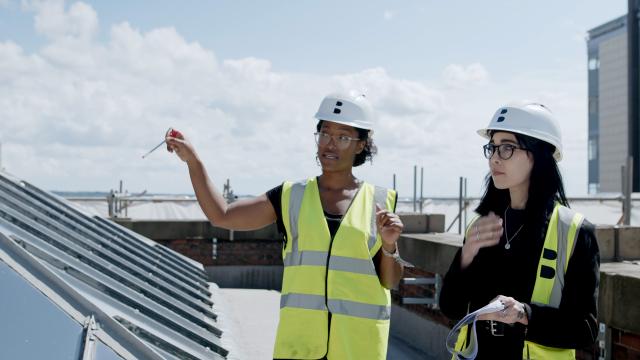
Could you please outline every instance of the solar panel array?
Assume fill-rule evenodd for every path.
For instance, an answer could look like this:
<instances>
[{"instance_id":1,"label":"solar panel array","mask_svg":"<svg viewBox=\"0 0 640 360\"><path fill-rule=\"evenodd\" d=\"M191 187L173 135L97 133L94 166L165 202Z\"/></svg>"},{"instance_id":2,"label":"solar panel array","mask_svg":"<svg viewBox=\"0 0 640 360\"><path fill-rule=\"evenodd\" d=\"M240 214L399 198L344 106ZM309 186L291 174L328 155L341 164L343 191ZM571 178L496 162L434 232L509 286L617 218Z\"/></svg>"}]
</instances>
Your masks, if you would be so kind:
<instances>
[{"instance_id":1,"label":"solar panel array","mask_svg":"<svg viewBox=\"0 0 640 360\"><path fill-rule=\"evenodd\" d=\"M83 340L78 342L80 359L92 334L98 338L97 353L104 353L105 344L123 358L148 357L170 359L226 359L229 354L222 341L223 333L218 325L207 278L202 265L108 220L87 215L66 200L0 172L0 262L5 262L77 321L83 320ZM93 315L96 324L92 333L89 320ZM11 295L5 284L0 283L3 293ZM90 356L96 355L94 350L89 352Z\"/></svg>"}]
</instances>

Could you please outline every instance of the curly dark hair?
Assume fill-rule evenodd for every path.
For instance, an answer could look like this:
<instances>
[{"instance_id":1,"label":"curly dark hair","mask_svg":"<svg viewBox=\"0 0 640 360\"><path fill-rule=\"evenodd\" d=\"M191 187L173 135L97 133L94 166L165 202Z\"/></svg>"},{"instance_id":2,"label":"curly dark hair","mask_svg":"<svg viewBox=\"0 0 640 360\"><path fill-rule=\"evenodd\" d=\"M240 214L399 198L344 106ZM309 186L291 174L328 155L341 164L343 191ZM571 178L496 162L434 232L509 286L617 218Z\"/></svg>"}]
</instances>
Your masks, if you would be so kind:
<instances>
[{"instance_id":1,"label":"curly dark hair","mask_svg":"<svg viewBox=\"0 0 640 360\"><path fill-rule=\"evenodd\" d=\"M353 128L358 132L358 136L361 141L365 141L365 146L362 152L356 154L354 159L353 166L356 167L361 165L368 161L372 162L373 156L377 154L377 147L374 143L372 138L369 135L369 130L355 127ZM317 124L316 129L320 131L323 121L324 120L320 120Z\"/></svg>"}]
</instances>

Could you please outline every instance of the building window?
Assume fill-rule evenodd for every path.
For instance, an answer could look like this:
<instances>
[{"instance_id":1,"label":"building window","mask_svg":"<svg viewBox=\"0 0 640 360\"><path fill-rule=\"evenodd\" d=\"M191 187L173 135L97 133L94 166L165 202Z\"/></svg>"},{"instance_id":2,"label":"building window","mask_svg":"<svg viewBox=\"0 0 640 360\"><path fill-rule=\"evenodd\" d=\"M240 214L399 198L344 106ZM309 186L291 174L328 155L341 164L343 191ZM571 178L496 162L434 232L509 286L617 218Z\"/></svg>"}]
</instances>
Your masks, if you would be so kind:
<instances>
[{"instance_id":1,"label":"building window","mask_svg":"<svg viewBox=\"0 0 640 360\"><path fill-rule=\"evenodd\" d=\"M590 58L588 62L588 69L591 70L596 70L599 68L600 62L599 64L599 59L596 57L592 58Z\"/></svg>"},{"instance_id":2,"label":"building window","mask_svg":"<svg viewBox=\"0 0 640 360\"><path fill-rule=\"evenodd\" d=\"M588 144L588 157L589 161L597 159L598 154L597 153L597 140L595 139L589 139Z\"/></svg>"},{"instance_id":3,"label":"building window","mask_svg":"<svg viewBox=\"0 0 640 360\"><path fill-rule=\"evenodd\" d=\"M589 113L592 114L597 114L598 112L598 98L596 97L590 97L588 107L589 105Z\"/></svg>"},{"instance_id":4,"label":"building window","mask_svg":"<svg viewBox=\"0 0 640 360\"><path fill-rule=\"evenodd\" d=\"M599 184L597 183L589 183L588 188L588 193L591 194L595 194L598 192L599 188Z\"/></svg>"}]
</instances>

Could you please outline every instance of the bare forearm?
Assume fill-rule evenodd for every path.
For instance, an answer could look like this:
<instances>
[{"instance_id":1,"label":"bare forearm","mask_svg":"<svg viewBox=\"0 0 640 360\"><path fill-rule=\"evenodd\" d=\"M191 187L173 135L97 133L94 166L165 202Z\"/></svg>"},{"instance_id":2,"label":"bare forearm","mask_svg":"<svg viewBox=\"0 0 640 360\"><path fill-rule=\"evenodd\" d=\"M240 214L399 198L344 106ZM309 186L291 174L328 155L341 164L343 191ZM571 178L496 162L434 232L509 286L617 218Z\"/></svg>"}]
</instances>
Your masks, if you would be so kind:
<instances>
[{"instance_id":1,"label":"bare forearm","mask_svg":"<svg viewBox=\"0 0 640 360\"><path fill-rule=\"evenodd\" d=\"M403 276L403 267L398 263L391 257L385 256L380 253L380 279L381 283L385 288L389 289L396 288L400 281Z\"/></svg>"},{"instance_id":2,"label":"bare forearm","mask_svg":"<svg viewBox=\"0 0 640 360\"><path fill-rule=\"evenodd\" d=\"M224 226L224 217L227 210L227 204L225 200L210 180L206 171L200 159L197 158L188 162L188 167L191 180L194 191L199 204L205 215L209 220L213 224Z\"/></svg>"},{"instance_id":3,"label":"bare forearm","mask_svg":"<svg viewBox=\"0 0 640 360\"><path fill-rule=\"evenodd\" d=\"M181 160L187 163L192 184L199 204L205 215L211 223L219 227L236 230L252 230L261 228L276 221L275 211L270 201L265 194L253 198L236 201L229 205L210 180L204 166L190 143L180 134L180 138L166 137L168 150L177 154Z\"/></svg>"}]
</instances>

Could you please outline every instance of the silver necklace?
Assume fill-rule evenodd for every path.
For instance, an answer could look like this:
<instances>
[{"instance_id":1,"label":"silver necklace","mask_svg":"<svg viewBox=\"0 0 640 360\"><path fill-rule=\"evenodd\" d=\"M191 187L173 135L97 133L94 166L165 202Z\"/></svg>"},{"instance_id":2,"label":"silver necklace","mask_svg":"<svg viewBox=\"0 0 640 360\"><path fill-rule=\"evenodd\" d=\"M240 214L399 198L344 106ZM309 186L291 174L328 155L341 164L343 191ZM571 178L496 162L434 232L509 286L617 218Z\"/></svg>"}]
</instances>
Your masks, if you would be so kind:
<instances>
[{"instance_id":1,"label":"silver necklace","mask_svg":"<svg viewBox=\"0 0 640 360\"><path fill-rule=\"evenodd\" d=\"M521 225L513 236L511 237L508 236L507 225L507 220L506 213L510 206L508 206L505 210L504 215L505 227L505 231L506 243L504 246L505 249L508 250L510 249L510 242L515 239L518 234L521 230L523 228L524 224Z\"/></svg>"}]
</instances>

